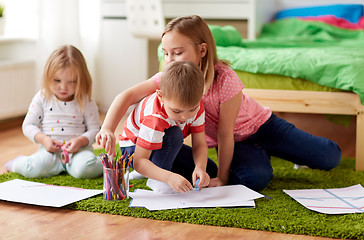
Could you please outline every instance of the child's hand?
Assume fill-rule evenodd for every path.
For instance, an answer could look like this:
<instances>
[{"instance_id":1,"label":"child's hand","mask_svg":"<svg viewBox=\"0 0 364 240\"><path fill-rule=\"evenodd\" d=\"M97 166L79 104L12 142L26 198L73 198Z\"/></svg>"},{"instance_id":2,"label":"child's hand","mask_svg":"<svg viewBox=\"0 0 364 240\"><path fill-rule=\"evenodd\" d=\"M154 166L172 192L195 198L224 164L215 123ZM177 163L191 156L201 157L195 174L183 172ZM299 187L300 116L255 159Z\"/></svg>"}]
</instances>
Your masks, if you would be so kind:
<instances>
[{"instance_id":1,"label":"child's hand","mask_svg":"<svg viewBox=\"0 0 364 240\"><path fill-rule=\"evenodd\" d=\"M67 152L71 153L75 153L79 151L82 146L83 148L85 141L82 137L81 137L77 137L70 140L64 144L66 146L64 146L67 151ZM88 143L88 140L87 141Z\"/></svg>"},{"instance_id":2,"label":"child's hand","mask_svg":"<svg viewBox=\"0 0 364 240\"><path fill-rule=\"evenodd\" d=\"M214 187L227 185L222 181L220 180L222 179L216 178L212 178L210 181L209 187Z\"/></svg>"},{"instance_id":3,"label":"child's hand","mask_svg":"<svg viewBox=\"0 0 364 240\"><path fill-rule=\"evenodd\" d=\"M195 185L198 178L200 181L198 187L200 188L209 186L210 182L210 178L208 174L204 170L199 168L195 168L195 169L192 175L193 185Z\"/></svg>"},{"instance_id":4,"label":"child's hand","mask_svg":"<svg viewBox=\"0 0 364 240\"><path fill-rule=\"evenodd\" d=\"M45 148L48 152L54 153L59 151L61 147L62 143L48 136L47 136L42 139L41 143Z\"/></svg>"},{"instance_id":5,"label":"child's hand","mask_svg":"<svg viewBox=\"0 0 364 240\"><path fill-rule=\"evenodd\" d=\"M193 188L191 184L187 179L182 176L178 174L172 173L171 177L168 180L168 184L174 191L179 192L186 192L192 189Z\"/></svg>"},{"instance_id":6,"label":"child's hand","mask_svg":"<svg viewBox=\"0 0 364 240\"><path fill-rule=\"evenodd\" d=\"M116 139L114 133L110 131L106 130L101 130L96 136L96 143L106 150L109 156L115 157L115 149Z\"/></svg>"}]
</instances>

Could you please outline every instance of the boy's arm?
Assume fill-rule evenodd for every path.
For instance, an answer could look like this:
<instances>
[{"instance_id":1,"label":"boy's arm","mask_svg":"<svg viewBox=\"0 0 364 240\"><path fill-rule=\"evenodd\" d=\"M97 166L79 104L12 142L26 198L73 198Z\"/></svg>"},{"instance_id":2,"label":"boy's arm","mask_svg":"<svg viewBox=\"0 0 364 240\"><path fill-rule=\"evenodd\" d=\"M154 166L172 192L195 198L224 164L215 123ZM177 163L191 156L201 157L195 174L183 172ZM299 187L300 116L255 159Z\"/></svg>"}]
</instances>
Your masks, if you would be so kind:
<instances>
[{"instance_id":1,"label":"boy's arm","mask_svg":"<svg viewBox=\"0 0 364 240\"><path fill-rule=\"evenodd\" d=\"M124 91L116 96L109 108L104 121L101 128L100 132L96 135L96 141L109 155L114 156L115 154L115 149L116 139L114 135L115 130L120 121L127 111L130 106L139 102L143 98L148 95L154 92L157 88L157 86L152 78L151 78L146 81L140 83Z\"/></svg>"},{"instance_id":2,"label":"boy's arm","mask_svg":"<svg viewBox=\"0 0 364 240\"><path fill-rule=\"evenodd\" d=\"M133 163L134 169L144 176L148 178L154 179L166 183L173 189L177 192L185 192L191 190L192 186L189 181L180 175L167 170L161 168L157 166L149 160L150 155L152 150L145 149L137 145L136 146L133 159Z\"/></svg>"},{"instance_id":3,"label":"boy's arm","mask_svg":"<svg viewBox=\"0 0 364 240\"><path fill-rule=\"evenodd\" d=\"M194 186L195 184L197 179L200 179L199 187L201 187L208 186L210 182L210 178L206 171L208 155L208 149L205 137L205 131L197 133L193 133L191 134L192 140L192 151L195 164L195 169L192 176L193 184Z\"/></svg>"}]
</instances>

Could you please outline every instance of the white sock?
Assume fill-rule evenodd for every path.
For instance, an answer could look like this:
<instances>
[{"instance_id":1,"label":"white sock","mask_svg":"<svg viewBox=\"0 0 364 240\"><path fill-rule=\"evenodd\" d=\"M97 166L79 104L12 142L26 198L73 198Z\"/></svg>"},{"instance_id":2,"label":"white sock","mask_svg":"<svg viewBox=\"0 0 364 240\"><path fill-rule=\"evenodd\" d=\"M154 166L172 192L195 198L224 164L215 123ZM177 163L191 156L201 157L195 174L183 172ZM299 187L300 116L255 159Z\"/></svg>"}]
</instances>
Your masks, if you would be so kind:
<instances>
[{"instance_id":1,"label":"white sock","mask_svg":"<svg viewBox=\"0 0 364 240\"><path fill-rule=\"evenodd\" d=\"M176 193L168 184L163 182L152 179L148 179L146 185L150 188L155 192L165 194L172 194Z\"/></svg>"},{"instance_id":2,"label":"white sock","mask_svg":"<svg viewBox=\"0 0 364 240\"><path fill-rule=\"evenodd\" d=\"M304 169L309 167L305 165L301 165L295 164L294 167L294 169Z\"/></svg>"},{"instance_id":3,"label":"white sock","mask_svg":"<svg viewBox=\"0 0 364 240\"><path fill-rule=\"evenodd\" d=\"M144 176L139 173L135 170L129 173L129 180L134 180L146 178Z\"/></svg>"}]
</instances>

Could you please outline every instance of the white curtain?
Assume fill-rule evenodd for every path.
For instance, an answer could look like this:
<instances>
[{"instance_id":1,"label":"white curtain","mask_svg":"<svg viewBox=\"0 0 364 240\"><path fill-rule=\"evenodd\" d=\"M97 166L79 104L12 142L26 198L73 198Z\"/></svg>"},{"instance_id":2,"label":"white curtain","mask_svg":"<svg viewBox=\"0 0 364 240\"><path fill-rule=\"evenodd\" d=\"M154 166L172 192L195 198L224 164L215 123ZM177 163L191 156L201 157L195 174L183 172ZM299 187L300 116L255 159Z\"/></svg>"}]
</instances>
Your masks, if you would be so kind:
<instances>
[{"instance_id":1,"label":"white curtain","mask_svg":"<svg viewBox=\"0 0 364 240\"><path fill-rule=\"evenodd\" d=\"M100 20L99 5L99 0L6 0L6 25L5 34L10 37L35 39L37 43L37 68L36 85L39 90L41 76L43 71L44 65L50 53L59 46L65 44L71 44L80 49L86 59L91 76L95 79L95 60L98 49L99 30Z\"/></svg>"},{"instance_id":2,"label":"white curtain","mask_svg":"<svg viewBox=\"0 0 364 240\"><path fill-rule=\"evenodd\" d=\"M78 48L83 54L86 60L91 75L95 80L95 71L96 55L98 50L99 28L100 17L99 10L99 0L39 0L39 23L38 46L38 72L39 76L36 76L39 80L38 84L40 84L40 80L44 65L50 53L56 48L61 45L67 44L71 44Z\"/></svg>"}]
</instances>

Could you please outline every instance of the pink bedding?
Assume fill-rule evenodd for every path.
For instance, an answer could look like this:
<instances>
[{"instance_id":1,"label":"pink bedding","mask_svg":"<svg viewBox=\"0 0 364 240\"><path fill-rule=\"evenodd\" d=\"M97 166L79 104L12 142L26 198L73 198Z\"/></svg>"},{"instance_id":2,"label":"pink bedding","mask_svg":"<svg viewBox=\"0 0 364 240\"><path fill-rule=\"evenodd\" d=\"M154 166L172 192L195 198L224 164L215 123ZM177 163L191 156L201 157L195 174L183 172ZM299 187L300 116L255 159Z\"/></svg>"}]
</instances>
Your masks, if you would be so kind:
<instances>
[{"instance_id":1,"label":"pink bedding","mask_svg":"<svg viewBox=\"0 0 364 240\"><path fill-rule=\"evenodd\" d=\"M326 16L308 17L299 17L303 20L312 21L317 21L322 22L341 28L356 30L364 29L364 16L363 16L359 19L358 23L353 23L343 18L339 18L332 15L324 15Z\"/></svg>"}]
</instances>

